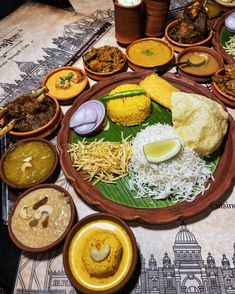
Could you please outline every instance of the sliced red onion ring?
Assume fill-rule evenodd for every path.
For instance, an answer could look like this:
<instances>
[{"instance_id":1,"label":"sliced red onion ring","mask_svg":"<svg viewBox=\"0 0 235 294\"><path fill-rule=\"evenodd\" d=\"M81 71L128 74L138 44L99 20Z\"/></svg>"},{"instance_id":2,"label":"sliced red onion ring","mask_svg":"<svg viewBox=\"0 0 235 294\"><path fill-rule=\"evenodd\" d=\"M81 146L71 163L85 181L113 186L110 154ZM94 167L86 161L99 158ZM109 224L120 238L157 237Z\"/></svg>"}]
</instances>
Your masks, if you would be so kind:
<instances>
[{"instance_id":1,"label":"sliced red onion ring","mask_svg":"<svg viewBox=\"0 0 235 294\"><path fill-rule=\"evenodd\" d=\"M74 128L74 131L79 134L83 134L88 132L90 131L95 127L96 123L87 123L89 124L85 124Z\"/></svg>"},{"instance_id":2,"label":"sliced red onion ring","mask_svg":"<svg viewBox=\"0 0 235 294\"><path fill-rule=\"evenodd\" d=\"M86 124L95 123L97 119L97 109L93 106L95 105L91 105L88 107L82 105L75 111L70 120L70 127L72 128L84 125Z\"/></svg>"},{"instance_id":3,"label":"sliced red onion ring","mask_svg":"<svg viewBox=\"0 0 235 294\"><path fill-rule=\"evenodd\" d=\"M86 136L94 132L99 129L103 122L105 117L105 108L103 104L99 101L95 100L90 100L80 106L73 114L70 120L69 125L71 128L74 128L74 131L80 135Z\"/></svg>"},{"instance_id":4,"label":"sliced red onion ring","mask_svg":"<svg viewBox=\"0 0 235 294\"><path fill-rule=\"evenodd\" d=\"M225 20L225 27L231 32L235 33L235 12L232 12L232 13L228 15L228 16Z\"/></svg>"}]
</instances>

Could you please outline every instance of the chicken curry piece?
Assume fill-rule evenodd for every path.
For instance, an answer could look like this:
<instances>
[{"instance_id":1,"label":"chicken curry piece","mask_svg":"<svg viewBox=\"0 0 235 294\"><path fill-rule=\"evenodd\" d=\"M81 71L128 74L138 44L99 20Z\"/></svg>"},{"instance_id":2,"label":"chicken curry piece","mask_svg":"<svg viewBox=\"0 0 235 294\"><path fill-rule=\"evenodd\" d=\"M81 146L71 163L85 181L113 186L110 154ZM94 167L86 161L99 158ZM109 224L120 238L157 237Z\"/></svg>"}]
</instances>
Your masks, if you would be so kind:
<instances>
[{"instance_id":1,"label":"chicken curry piece","mask_svg":"<svg viewBox=\"0 0 235 294\"><path fill-rule=\"evenodd\" d=\"M108 73L121 68L125 62L125 58L124 55L121 50L115 47L107 45L99 48L93 48L83 56L83 60L88 69L89 69L95 72L102 73Z\"/></svg>"}]
</instances>

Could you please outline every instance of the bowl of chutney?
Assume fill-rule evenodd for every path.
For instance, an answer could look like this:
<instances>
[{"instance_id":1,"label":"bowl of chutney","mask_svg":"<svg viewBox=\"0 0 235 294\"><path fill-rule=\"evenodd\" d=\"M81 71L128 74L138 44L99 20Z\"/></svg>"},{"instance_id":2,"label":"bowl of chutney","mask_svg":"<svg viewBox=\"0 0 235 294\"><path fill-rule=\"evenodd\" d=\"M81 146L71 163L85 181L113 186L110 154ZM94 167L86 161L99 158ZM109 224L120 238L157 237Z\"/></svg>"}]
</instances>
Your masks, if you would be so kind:
<instances>
[{"instance_id":1,"label":"bowl of chutney","mask_svg":"<svg viewBox=\"0 0 235 294\"><path fill-rule=\"evenodd\" d=\"M3 181L9 186L15 189L26 189L38 184L48 181L52 178L58 166L58 155L57 151L55 147L52 143L45 139L39 138L29 138L20 141L14 144L3 156L0 163L0 174Z\"/></svg>"}]
</instances>

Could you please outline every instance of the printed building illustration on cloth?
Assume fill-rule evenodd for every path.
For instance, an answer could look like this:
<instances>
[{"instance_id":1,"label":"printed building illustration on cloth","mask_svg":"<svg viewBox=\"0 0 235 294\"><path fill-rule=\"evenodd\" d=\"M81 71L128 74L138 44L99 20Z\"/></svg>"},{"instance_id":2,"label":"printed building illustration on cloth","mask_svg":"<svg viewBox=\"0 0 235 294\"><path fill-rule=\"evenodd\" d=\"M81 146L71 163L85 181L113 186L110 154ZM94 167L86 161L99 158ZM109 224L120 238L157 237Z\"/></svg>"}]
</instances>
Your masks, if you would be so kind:
<instances>
[{"instance_id":1,"label":"printed building illustration on cloth","mask_svg":"<svg viewBox=\"0 0 235 294\"><path fill-rule=\"evenodd\" d=\"M223 254L221 262L221 265L216 265L215 260L210 252L205 261L201 257L201 248L193 234L188 229L184 224L176 235L173 247L174 255L174 260L171 260L166 252L161 267L158 266L153 254L152 253L147 263L141 254L141 268L139 277L136 285L130 294L196 294L200 293L207 294L235 294L235 243L234 246L234 253L232 259L234 267L231 267L230 262L227 257ZM24 290L20 289L16 290L16 294L31 294L35 293L46 294L75 294L76 292L72 287L65 273L63 268L52 271L51 266L54 260L52 257L47 263L45 270L45 279L43 285L40 285L37 275L37 270L40 260L34 260L31 272L29 287ZM20 266L17 284L25 285L23 278L23 270L30 259L26 257ZM33 281L37 286L37 291L33 286ZM127 294L124 289L122 294Z\"/></svg>"},{"instance_id":2,"label":"printed building illustration on cloth","mask_svg":"<svg viewBox=\"0 0 235 294\"><path fill-rule=\"evenodd\" d=\"M212 294L235 293L235 269L230 267L230 262L224 254L222 255L221 266L216 265L213 256L209 252L205 263L202 258L201 253L201 249L194 235L189 231L187 227L183 225L180 229L176 236L173 248L174 254L174 261L171 260L166 252L163 258L163 267L157 267L157 262L152 254L148 262L148 268L145 264L145 261L142 256L141 274L136 289L132 292L138 294L142 293L161 294L184 294L191 293L195 294L199 293L208 294ZM235 267L235 243L234 245L233 263Z\"/></svg>"},{"instance_id":3,"label":"printed building illustration on cloth","mask_svg":"<svg viewBox=\"0 0 235 294\"><path fill-rule=\"evenodd\" d=\"M41 60L34 61L14 61L17 65L21 72L19 79L14 81L16 83L0 83L0 87L5 91L0 99L0 105L3 105L7 102L21 95L29 92L40 86L44 77L50 70L66 65L73 56L76 56L74 62L83 54L86 49L94 43L98 39L112 26L113 20L113 12L110 10L107 11L97 10L93 15L64 26L63 35L52 39L54 48L42 48L42 50L45 54Z\"/></svg>"}]
</instances>

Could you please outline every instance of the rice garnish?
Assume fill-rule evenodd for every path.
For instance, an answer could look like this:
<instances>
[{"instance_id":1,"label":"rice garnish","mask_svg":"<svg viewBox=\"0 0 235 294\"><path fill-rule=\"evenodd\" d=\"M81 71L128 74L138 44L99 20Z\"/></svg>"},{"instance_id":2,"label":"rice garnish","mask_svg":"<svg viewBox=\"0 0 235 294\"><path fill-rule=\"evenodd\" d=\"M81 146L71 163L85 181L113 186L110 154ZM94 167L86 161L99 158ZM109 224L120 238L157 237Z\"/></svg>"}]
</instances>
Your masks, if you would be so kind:
<instances>
[{"instance_id":1,"label":"rice garnish","mask_svg":"<svg viewBox=\"0 0 235 294\"><path fill-rule=\"evenodd\" d=\"M129 183L132 191L137 191L137 195L136 198L140 198L150 196L154 199L165 199L173 196L176 203L181 200L185 200L190 202L194 200L198 194L203 193L207 189L206 184L208 180L212 177L212 172L206 162L194 151L190 147L184 146L182 141L183 147L179 154L170 160L156 164L149 163L146 159L143 151L143 147L145 144L152 143L159 140L163 140L175 138L179 138L172 126L165 124L158 123L147 127L136 135L132 142L132 157L129 166L131 177Z\"/></svg>"}]
</instances>

